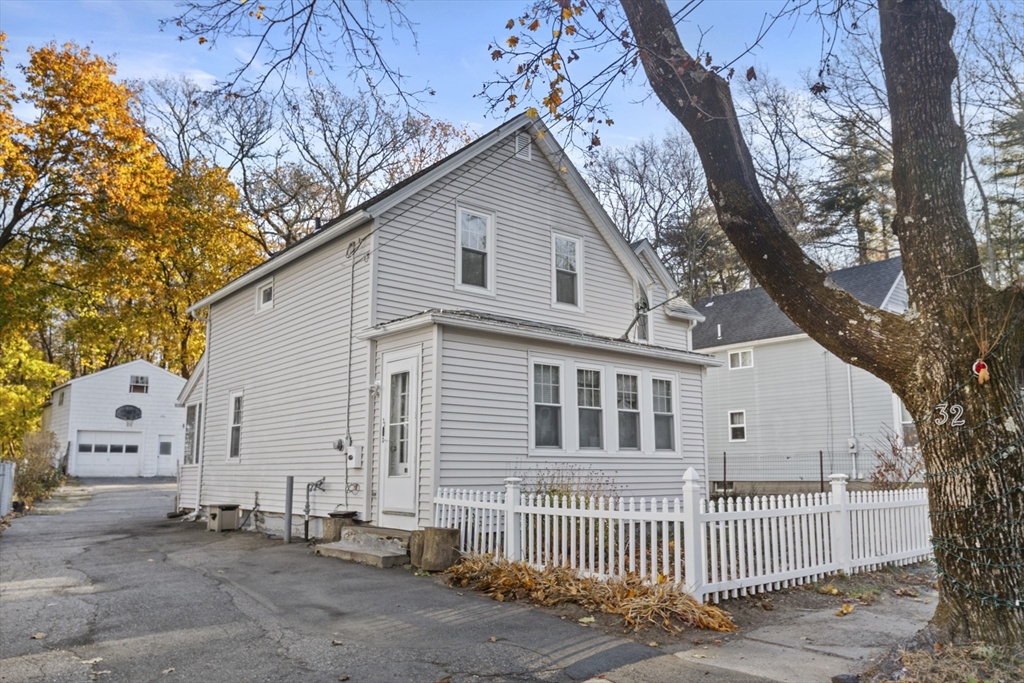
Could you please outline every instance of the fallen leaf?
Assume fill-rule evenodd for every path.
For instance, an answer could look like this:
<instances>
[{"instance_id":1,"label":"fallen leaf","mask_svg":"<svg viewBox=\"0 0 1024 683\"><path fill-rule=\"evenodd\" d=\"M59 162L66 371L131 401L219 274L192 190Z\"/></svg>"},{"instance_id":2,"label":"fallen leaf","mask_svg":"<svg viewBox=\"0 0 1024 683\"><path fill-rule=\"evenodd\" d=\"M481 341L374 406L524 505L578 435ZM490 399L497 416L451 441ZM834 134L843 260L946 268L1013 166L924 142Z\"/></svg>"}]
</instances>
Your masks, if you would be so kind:
<instances>
[{"instance_id":1,"label":"fallen leaf","mask_svg":"<svg viewBox=\"0 0 1024 683\"><path fill-rule=\"evenodd\" d=\"M86 660L82 660L82 663L91 665L99 662L103 660L103 658L101 657L97 657L92 659Z\"/></svg>"},{"instance_id":2,"label":"fallen leaf","mask_svg":"<svg viewBox=\"0 0 1024 683\"><path fill-rule=\"evenodd\" d=\"M35 640L39 640L43 639L47 637L47 634L44 632L38 632L33 634L30 638Z\"/></svg>"},{"instance_id":3,"label":"fallen leaf","mask_svg":"<svg viewBox=\"0 0 1024 683\"><path fill-rule=\"evenodd\" d=\"M657 642L656 641L652 641L648 643L649 648L650 647L654 647L655 648L659 646Z\"/></svg>"},{"instance_id":4,"label":"fallen leaf","mask_svg":"<svg viewBox=\"0 0 1024 683\"><path fill-rule=\"evenodd\" d=\"M590 624L595 622L595 618L591 616L587 616L589 617L582 617L578 619L578 622L581 623L586 624Z\"/></svg>"},{"instance_id":5,"label":"fallen leaf","mask_svg":"<svg viewBox=\"0 0 1024 683\"><path fill-rule=\"evenodd\" d=\"M695 653L691 655L693 658L706 658L706 656L702 654L696 653Z\"/></svg>"},{"instance_id":6,"label":"fallen leaf","mask_svg":"<svg viewBox=\"0 0 1024 683\"><path fill-rule=\"evenodd\" d=\"M911 587L902 587L894 589L894 593L898 596L910 597L915 598L919 597L918 591Z\"/></svg>"},{"instance_id":7,"label":"fallen leaf","mask_svg":"<svg viewBox=\"0 0 1024 683\"><path fill-rule=\"evenodd\" d=\"M332 646L339 646L344 644L343 641L339 640L332 640L331 643Z\"/></svg>"},{"instance_id":8,"label":"fallen leaf","mask_svg":"<svg viewBox=\"0 0 1024 683\"><path fill-rule=\"evenodd\" d=\"M167 669L166 669L161 672L164 676L175 671L175 667L171 667Z\"/></svg>"},{"instance_id":9,"label":"fallen leaf","mask_svg":"<svg viewBox=\"0 0 1024 683\"><path fill-rule=\"evenodd\" d=\"M489 638L488 641L492 643L496 643L498 640L498 638L493 636Z\"/></svg>"},{"instance_id":10,"label":"fallen leaf","mask_svg":"<svg viewBox=\"0 0 1024 683\"><path fill-rule=\"evenodd\" d=\"M347 681L351 678L350 677L349 675L340 675L338 678L339 681Z\"/></svg>"},{"instance_id":11,"label":"fallen leaf","mask_svg":"<svg viewBox=\"0 0 1024 683\"><path fill-rule=\"evenodd\" d=\"M840 617L845 616L851 613L855 610L856 604L844 603L835 613L835 615Z\"/></svg>"},{"instance_id":12,"label":"fallen leaf","mask_svg":"<svg viewBox=\"0 0 1024 683\"><path fill-rule=\"evenodd\" d=\"M154 562L154 560L152 559L147 559L148 562Z\"/></svg>"}]
</instances>

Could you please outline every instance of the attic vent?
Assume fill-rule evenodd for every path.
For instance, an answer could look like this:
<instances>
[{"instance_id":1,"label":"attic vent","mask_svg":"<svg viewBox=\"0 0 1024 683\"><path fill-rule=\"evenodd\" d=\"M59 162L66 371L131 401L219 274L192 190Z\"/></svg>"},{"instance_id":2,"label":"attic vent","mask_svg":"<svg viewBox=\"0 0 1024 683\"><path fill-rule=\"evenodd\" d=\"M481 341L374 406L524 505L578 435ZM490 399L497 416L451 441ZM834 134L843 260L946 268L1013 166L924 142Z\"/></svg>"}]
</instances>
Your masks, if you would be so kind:
<instances>
[{"instance_id":1,"label":"attic vent","mask_svg":"<svg viewBox=\"0 0 1024 683\"><path fill-rule=\"evenodd\" d=\"M531 153L531 140L529 135L524 133L518 133L515 137L515 157L528 161L532 160Z\"/></svg>"}]
</instances>

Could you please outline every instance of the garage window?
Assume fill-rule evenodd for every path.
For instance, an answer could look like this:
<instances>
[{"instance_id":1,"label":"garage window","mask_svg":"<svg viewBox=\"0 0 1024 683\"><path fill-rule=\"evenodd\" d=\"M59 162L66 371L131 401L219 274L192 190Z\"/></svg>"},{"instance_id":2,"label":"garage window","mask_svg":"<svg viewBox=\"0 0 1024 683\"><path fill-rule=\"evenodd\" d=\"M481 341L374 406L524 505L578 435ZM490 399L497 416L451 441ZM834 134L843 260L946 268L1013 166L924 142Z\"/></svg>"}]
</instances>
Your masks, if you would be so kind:
<instances>
[{"instance_id":1,"label":"garage window","mask_svg":"<svg viewBox=\"0 0 1024 683\"><path fill-rule=\"evenodd\" d=\"M92 445L90 444L80 443L78 446L78 452L83 452L87 453L92 452Z\"/></svg>"},{"instance_id":2,"label":"garage window","mask_svg":"<svg viewBox=\"0 0 1024 683\"><path fill-rule=\"evenodd\" d=\"M134 444L126 444L125 447L125 453L139 453L139 446Z\"/></svg>"},{"instance_id":3,"label":"garage window","mask_svg":"<svg viewBox=\"0 0 1024 683\"><path fill-rule=\"evenodd\" d=\"M149 384L147 376L131 376L129 392L132 393L148 393Z\"/></svg>"}]
</instances>

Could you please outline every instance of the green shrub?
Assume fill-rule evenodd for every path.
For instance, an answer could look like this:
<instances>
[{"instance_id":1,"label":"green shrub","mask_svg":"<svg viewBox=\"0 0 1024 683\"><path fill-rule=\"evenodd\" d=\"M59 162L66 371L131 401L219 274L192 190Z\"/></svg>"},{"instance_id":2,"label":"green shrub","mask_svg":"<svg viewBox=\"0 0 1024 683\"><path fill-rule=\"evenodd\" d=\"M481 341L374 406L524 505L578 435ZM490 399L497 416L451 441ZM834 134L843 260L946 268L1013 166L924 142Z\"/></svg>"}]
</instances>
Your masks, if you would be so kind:
<instances>
[{"instance_id":1,"label":"green shrub","mask_svg":"<svg viewBox=\"0 0 1024 683\"><path fill-rule=\"evenodd\" d=\"M14 481L14 495L28 505L37 500L48 497L63 481L63 475L56 465L61 448L53 432L34 432L25 436L22 443L22 457L16 462Z\"/></svg>"}]
</instances>

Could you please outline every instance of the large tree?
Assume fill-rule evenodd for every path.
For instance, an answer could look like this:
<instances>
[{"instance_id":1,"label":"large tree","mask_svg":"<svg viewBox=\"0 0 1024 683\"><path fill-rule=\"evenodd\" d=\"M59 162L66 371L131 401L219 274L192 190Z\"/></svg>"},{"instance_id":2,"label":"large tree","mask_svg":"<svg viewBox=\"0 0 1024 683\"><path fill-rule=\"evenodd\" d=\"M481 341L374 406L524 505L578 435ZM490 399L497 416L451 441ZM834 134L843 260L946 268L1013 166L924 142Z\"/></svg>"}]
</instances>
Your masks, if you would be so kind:
<instances>
[{"instance_id":1,"label":"large tree","mask_svg":"<svg viewBox=\"0 0 1024 683\"><path fill-rule=\"evenodd\" d=\"M927 472L935 555L940 575L940 599L932 624L949 638L1020 644L1024 639L1024 546L1020 515L1024 507L1024 402L1014 377L1024 350L1024 293L1019 283L999 290L986 283L965 204L962 170L967 142L952 105L952 87L959 66L951 42L956 21L938 0L878 0L876 10L892 143L893 229L899 241L910 299L909 313L900 316L865 305L839 288L787 232L761 187L732 97L729 64L716 65L710 54L682 42L675 17L664 0L620 0L619 8L558 0L538 3L506 28L515 31L500 47L490 47L493 60L509 59L511 69L498 81L492 102L513 105L535 98L554 118L579 122L603 120L600 97L614 79L639 65L655 95L686 129L698 151L720 225L753 274L785 313L828 351L888 382L917 420ZM620 51L610 62L574 77L585 49L603 46ZM836 0L834 16L868 7L852 0ZM281 0L261 10L270 17L284 16L289 5ZM961 407L963 424L942 418L951 403ZM987 362L988 382L971 373L976 359ZM185 14L183 21L192 28L217 25ZM212 2L186 2L190 9L217 11ZM352 9L347 2L324 5Z\"/></svg>"}]
</instances>

